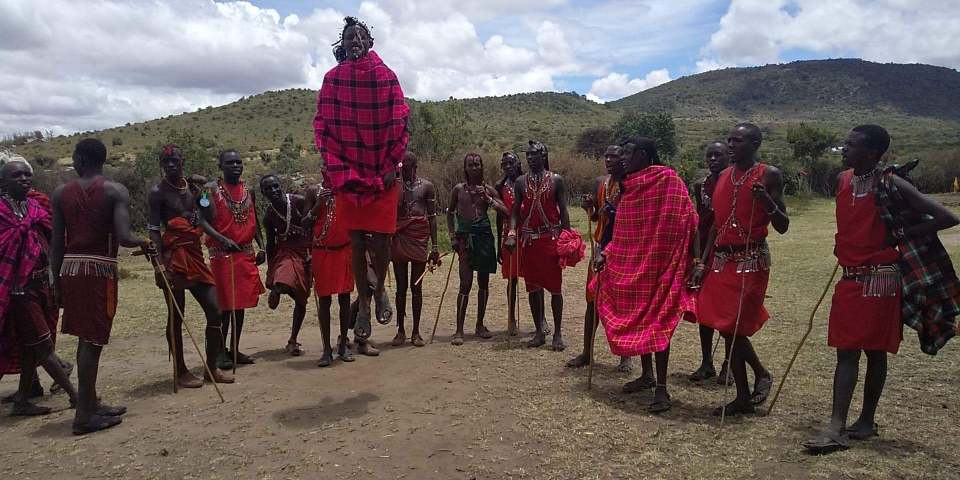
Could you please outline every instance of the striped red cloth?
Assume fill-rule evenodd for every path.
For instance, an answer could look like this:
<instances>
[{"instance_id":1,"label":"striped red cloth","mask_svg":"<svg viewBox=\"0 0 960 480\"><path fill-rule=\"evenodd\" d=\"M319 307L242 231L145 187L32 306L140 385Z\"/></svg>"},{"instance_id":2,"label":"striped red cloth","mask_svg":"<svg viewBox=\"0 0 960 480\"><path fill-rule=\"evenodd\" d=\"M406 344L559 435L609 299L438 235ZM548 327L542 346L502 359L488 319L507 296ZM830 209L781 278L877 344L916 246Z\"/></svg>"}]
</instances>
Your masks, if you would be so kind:
<instances>
[{"instance_id":1,"label":"striped red cloth","mask_svg":"<svg viewBox=\"0 0 960 480\"><path fill-rule=\"evenodd\" d=\"M632 356L663 351L668 347L675 328L684 314L696 312L696 297L686 286L686 275L691 262L691 246L698 223L698 217L683 180L671 169L660 165L652 165L624 179L611 242L604 248L606 267L598 276L601 286L597 301L598 309L613 355Z\"/></svg>"},{"instance_id":2,"label":"striped red cloth","mask_svg":"<svg viewBox=\"0 0 960 480\"><path fill-rule=\"evenodd\" d=\"M407 121L409 110L404 100L404 95L396 76L375 52L371 51L360 59L344 61L329 71L325 76L318 98L314 126L316 146L325 161L326 173L334 190L350 192L357 206L363 206L373 201L378 193L384 191L382 177L390 171L395 171L405 152L409 136Z\"/></svg>"}]
</instances>

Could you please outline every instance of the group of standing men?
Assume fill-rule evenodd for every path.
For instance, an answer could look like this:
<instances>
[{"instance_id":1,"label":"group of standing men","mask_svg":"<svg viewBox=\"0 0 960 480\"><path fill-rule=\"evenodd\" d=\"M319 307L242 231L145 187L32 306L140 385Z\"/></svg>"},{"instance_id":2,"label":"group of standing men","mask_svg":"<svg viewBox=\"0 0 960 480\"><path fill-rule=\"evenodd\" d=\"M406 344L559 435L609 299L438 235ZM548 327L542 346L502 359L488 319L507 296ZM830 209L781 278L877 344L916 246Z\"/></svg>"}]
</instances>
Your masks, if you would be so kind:
<instances>
[{"instance_id":1,"label":"group of standing men","mask_svg":"<svg viewBox=\"0 0 960 480\"><path fill-rule=\"evenodd\" d=\"M322 182L300 194L286 193L276 175L261 177L258 188L270 205L263 218L267 241L261 238L255 190L242 182L243 162L236 150L220 152L218 180L184 175L184 155L176 145L163 146L159 158L163 179L149 192L149 241L131 235L127 189L103 176L106 148L95 138L78 142L72 159L79 178L57 188L50 199L32 189L32 169L26 161L9 162L0 169L0 319L18 340L22 372L13 414L40 415L50 411L29 402L38 364L66 391L77 410L73 428L78 435L117 425L126 409L102 404L95 390L101 348L108 342L117 299L118 246L140 248L152 261L168 307L168 336L178 387L197 388L204 383L185 367L181 329L186 290L199 302L206 318L206 381L233 383L227 369L254 360L238 351L245 310L256 306L264 289L257 266L268 261L269 307L276 308L283 294L294 299L293 327L286 351L302 355L297 339L313 287L324 345L319 366L333 363L330 310L335 295L341 312L336 357L353 362L347 330L354 329L358 353L378 354L369 340L372 318L387 325L395 314L384 286L389 262L394 263L398 328L392 345L405 344L406 292L412 292L412 345L421 346L422 278L439 265L436 194L433 184L417 175L417 158L408 151L407 108L397 77L372 50L373 38L364 24L349 16L334 53L339 63L323 78L314 125L317 147L323 158ZM607 172L581 204L597 228L590 232L593 256L587 280L584 349L566 365L577 368L589 363L595 329L602 323L613 354L620 356L622 370L631 369L630 358L641 356L641 376L623 386L626 393L654 389L651 413L671 409L667 371L672 336L681 318L699 323L702 363L688 378L696 383L716 376L711 344L715 330L724 338L725 352L719 380L736 384L736 397L713 414L727 416L753 413L769 394L774 378L761 362L751 340L770 317L764 305L770 270L769 227L784 235L789 228L780 169L759 162L762 132L755 124L740 123L722 140L708 144L704 155L710 174L694 187L693 201L678 173L660 163L654 139L629 137L606 149ZM935 232L960 223L956 215L917 191L897 170L881 170L878 165L889 144L888 132L873 124L853 128L842 151L847 170L838 180L836 254L844 274L833 296L828 343L837 349L833 414L828 429L803 445L814 453L846 448L849 441L878 435L874 415L886 376L886 354L897 352L905 322L919 331L924 352L935 353L956 331L960 283ZM446 221L460 273L453 344L462 345L467 309L476 271L477 294L476 336L492 336L484 324L490 277L501 263L508 294L508 334L517 335L517 281L523 277L535 328L530 348L547 343L546 291L553 315L552 350L562 351L562 270L582 260L585 248L579 234L570 228L564 179L550 170L547 146L532 140L526 150L527 174L512 151L502 154L503 178L492 186L484 182L482 157L471 153L463 159L464 180L451 190ZM64 309L62 332L78 336L78 391L52 350L58 305ZM862 350L868 357L863 413L852 426L845 425ZM204 238L211 259L208 267L201 248ZM496 210L496 237L487 213ZM0 361L12 348L0 342ZM754 385L749 385L747 366L754 372Z\"/></svg>"}]
</instances>

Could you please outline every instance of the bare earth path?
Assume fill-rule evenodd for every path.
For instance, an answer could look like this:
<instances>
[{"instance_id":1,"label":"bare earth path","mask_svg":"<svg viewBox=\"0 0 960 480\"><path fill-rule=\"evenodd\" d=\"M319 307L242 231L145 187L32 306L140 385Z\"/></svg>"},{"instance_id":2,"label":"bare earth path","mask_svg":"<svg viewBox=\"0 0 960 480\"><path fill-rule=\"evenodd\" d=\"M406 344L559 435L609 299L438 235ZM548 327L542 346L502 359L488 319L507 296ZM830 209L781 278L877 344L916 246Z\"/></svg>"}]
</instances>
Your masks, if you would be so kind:
<instances>
[{"instance_id":1,"label":"bare earth path","mask_svg":"<svg viewBox=\"0 0 960 480\"><path fill-rule=\"evenodd\" d=\"M798 444L822 426L828 415L834 354L825 341L829 297L773 415L729 419L721 430L709 411L734 394L715 383L692 385L684 378L700 361L695 324L682 323L675 337L671 366L674 409L658 417L645 412L652 394L622 395L618 388L633 376L615 373L616 361L598 338L598 363L592 392L585 389L586 372L566 370L562 364L580 349L584 263L565 273L567 351L530 350L519 346L527 337L506 338L502 283L494 284L487 322L499 335L490 341L469 338L462 348L449 345L456 285L452 285L444 304L436 343L424 348L383 346L380 358L357 356L357 362L318 369L319 336L312 302L301 338L308 355L294 359L283 354L291 306L287 299L276 312L261 306L249 314L242 348L257 359L257 364L238 369L238 384L221 386L228 403L220 405L211 386L173 394L163 335L164 305L142 259L125 258L120 309L101 370L101 396L131 409L121 426L83 438L70 435L71 409L42 418L8 418L9 406L0 411L0 475L21 478L480 478L904 478L958 478L960 350L956 339L934 358L920 353L914 332L905 329L901 353L890 361L890 376L878 416L882 437L826 458L803 455ZM755 337L758 351L779 382L811 309L832 268L832 202L816 200L795 210L790 235L772 239L774 264L768 304L774 319ZM425 279L424 333L427 339L444 279L439 271ZM375 326L374 340L383 345L392 338L395 328ZM57 348L65 358L73 357L76 342L65 336ZM957 254L960 234L950 230L943 237L951 253ZM188 319L199 333L199 308L188 303ZM67 399L61 395L43 398L42 403L64 409ZM0 379L0 395L15 390L16 377ZM521 326L525 332L532 328L524 301ZM188 364L199 366L196 355L188 355Z\"/></svg>"}]
</instances>

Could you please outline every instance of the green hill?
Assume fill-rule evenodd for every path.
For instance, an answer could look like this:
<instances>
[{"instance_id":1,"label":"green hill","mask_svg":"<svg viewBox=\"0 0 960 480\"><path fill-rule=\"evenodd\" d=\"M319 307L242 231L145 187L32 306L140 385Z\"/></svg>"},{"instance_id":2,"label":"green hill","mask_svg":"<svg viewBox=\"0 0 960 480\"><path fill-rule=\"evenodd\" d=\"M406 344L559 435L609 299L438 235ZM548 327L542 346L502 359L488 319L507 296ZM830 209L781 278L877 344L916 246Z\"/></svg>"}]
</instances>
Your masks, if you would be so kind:
<instances>
[{"instance_id":1,"label":"green hill","mask_svg":"<svg viewBox=\"0 0 960 480\"><path fill-rule=\"evenodd\" d=\"M605 105L595 104L574 93L534 93L445 101L462 105L474 143L462 147L493 153L522 144L529 138L543 139L558 155L569 150L579 132L588 127L612 124L625 110L636 109L671 111L678 125L681 145L694 146L724 134L734 121L749 120L760 124L767 133L767 150L786 153L785 127L800 122L814 123L842 134L856 123L871 122L886 125L893 135L895 148L905 151L957 149L960 142L960 74L955 70L924 65L882 64L846 59L805 61L759 67L726 69L685 77ZM288 133L303 146L313 145L312 120L315 110L315 91L293 89L252 95L229 104L93 132L57 137L44 142L17 147L18 152L30 158L41 157L68 158L77 139L94 134L110 146L111 155L129 155L162 141L170 130L188 130L245 153L276 149ZM416 111L423 103L411 100L410 107Z\"/></svg>"}]
</instances>

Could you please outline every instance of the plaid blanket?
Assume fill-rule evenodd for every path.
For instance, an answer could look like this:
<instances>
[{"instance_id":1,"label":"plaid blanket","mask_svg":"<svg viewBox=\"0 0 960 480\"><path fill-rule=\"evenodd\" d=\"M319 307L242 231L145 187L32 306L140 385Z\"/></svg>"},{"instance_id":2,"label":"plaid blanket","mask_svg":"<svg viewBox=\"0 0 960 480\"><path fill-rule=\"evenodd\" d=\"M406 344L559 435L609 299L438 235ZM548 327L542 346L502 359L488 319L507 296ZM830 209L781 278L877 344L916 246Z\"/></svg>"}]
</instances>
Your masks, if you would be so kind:
<instances>
[{"instance_id":1,"label":"plaid blanket","mask_svg":"<svg viewBox=\"0 0 960 480\"><path fill-rule=\"evenodd\" d=\"M899 266L902 277L902 322L917 331L921 348L924 353L934 355L957 333L956 317L960 312L960 284L949 256L937 235L933 234L925 237L901 239L899 246L900 256ZM891 231L919 223L926 220L916 212L909 209L892 180L893 173L888 171L883 176L876 193L876 200L880 217Z\"/></svg>"},{"instance_id":2,"label":"plaid blanket","mask_svg":"<svg viewBox=\"0 0 960 480\"><path fill-rule=\"evenodd\" d=\"M48 242L51 231L51 216L35 199L27 197L27 214L22 220L17 217L6 201L0 200L0 328L10 300L10 293L26 284Z\"/></svg>"},{"instance_id":3,"label":"plaid blanket","mask_svg":"<svg viewBox=\"0 0 960 480\"><path fill-rule=\"evenodd\" d=\"M404 101L404 95L396 75L386 66L375 52L371 51L361 59L344 61L329 71L325 76L318 98L314 126L316 146L325 161L326 173L334 190L351 192L354 200L361 207L373 201L376 195L385 190L381 179L385 174L396 169L404 154L409 137L407 122L409 110Z\"/></svg>"},{"instance_id":4,"label":"plaid blanket","mask_svg":"<svg viewBox=\"0 0 960 480\"><path fill-rule=\"evenodd\" d=\"M699 219L684 183L671 168L655 165L627 177L624 181L611 242L605 247L606 267L596 278L601 282L597 305L612 351L615 355L632 356L662 351L668 347L675 328L685 312L696 312L695 296L686 288L685 277L691 261L690 248Z\"/></svg>"}]
</instances>

